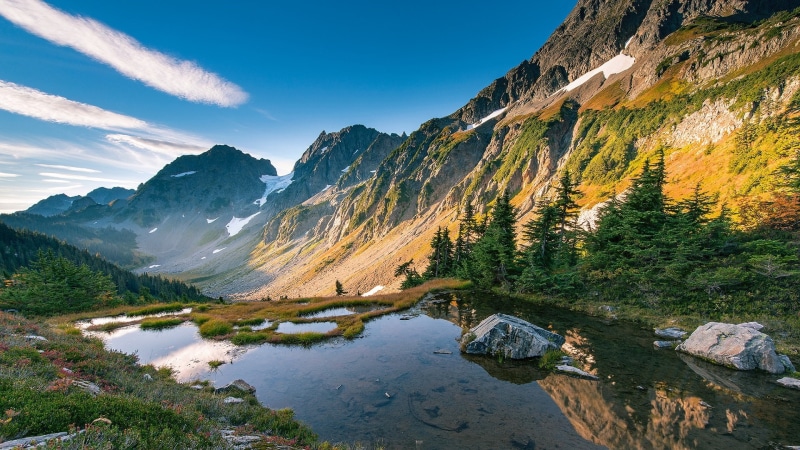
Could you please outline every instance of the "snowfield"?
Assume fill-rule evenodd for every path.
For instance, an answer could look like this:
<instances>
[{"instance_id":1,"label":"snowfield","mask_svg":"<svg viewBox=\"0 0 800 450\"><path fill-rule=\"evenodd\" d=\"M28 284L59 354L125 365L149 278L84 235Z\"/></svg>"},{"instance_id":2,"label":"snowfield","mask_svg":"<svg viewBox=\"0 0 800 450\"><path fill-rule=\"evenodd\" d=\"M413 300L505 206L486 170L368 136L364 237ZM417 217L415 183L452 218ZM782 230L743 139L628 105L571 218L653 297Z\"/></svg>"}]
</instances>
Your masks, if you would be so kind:
<instances>
[{"instance_id":1,"label":"snowfield","mask_svg":"<svg viewBox=\"0 0 800 450\"><path fill-rule=\"evenodd\" d=\"M265 191L261 198L255 201L254 204L256 204L260 207L265 204L268 196L273 192L281 192L287 188L292 182L293 172L282 176L277 176L263 175L260 179L266 186Z\"/></svg>"},{"instance_id":2,"label":"snowfield","mask_svg":"<svg viewBox=\"0 0 800 450\"><path fill-rule=\"evenodd\" d=\"M607 79L612 75L623 72L632 67L635 62L635 58L621 53L595 69L588 72L567 85L562 90L568 92L577 88L585 83L598 74L602 72L605 78Z\"/></svg>"},{"instance_id":3,"label":"snowfield","mask_svg":"<svg viewBox=\"0 0 800 450\"><path fill-rule=\"evenodd\" d=\"M378 285L374 287L374 288L367 292L362 294L362 297L368 297L374 295L385 288L384 286Z\"/></svg>"},{"instance_id":4,"label":"snowfield","mask_svg":"<svg viewBox=\"0 0 800 450\"><path fill-rule=\"evenodd\" d=\"M506 107L499 109L491 113L476 123L475 124L471 124L467 126L467 130L470 130L478 127L489 120L490 120L498 116L506 111L507 107Z\"/></svg>"},{"instance_id":5,"label":"snowfield","mask_svg":"<svg viewBox=\"0 0 800 450\"><path fill-rule=\"evenodd\" d=\"M260 211L248 217L242 218L233 217L226 226L229 236L233 236L237 234L256 216L260 214Z\"/></svg>"},{"instance_id":6,"label":"snowfield","mask_svg":"<svg viewBox=\"0 0 800 450\"><path fill-rule=\"evenodd\" d=\"M179 174L173 175L171 175L171 177L178 178L190 175L197 173L197 171L187 171L189 172L184 172Z\"/></svg>"}]
</instances>

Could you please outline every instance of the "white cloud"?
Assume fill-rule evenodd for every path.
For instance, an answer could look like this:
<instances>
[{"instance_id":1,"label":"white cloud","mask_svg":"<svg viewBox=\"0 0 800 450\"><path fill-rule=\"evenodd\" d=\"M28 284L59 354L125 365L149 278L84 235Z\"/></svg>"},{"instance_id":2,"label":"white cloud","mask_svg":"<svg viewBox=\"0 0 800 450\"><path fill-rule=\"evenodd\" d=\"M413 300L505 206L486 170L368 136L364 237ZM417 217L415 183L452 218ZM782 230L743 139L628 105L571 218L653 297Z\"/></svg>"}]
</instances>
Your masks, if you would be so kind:
<instances>
[{"instance_id":1,"label":"white cloud","mask_svg":"<svg viewBox=\"0 0 800 450\"><path fill-rule=\"evenodd\" d=\"M188 153L201 153L211 146L205 146L170 142L162 140L146 138L122 134L108 134L106 138L109 142L125 144L139 149L148 150L153 152L171 156L181 155Z\"/></svg>"},{"instance_id":2,"label":"white cloud","mask_svg":"<svg viewBox=\"0 0 800 450\"><path fill-rule=\"evenodd\" d=\"M35 89L0 80L0 108L10 112L51 122L112 130L125 129L144 129L149 125L142 120L108 111L95 106L70 100L62 97L45 93Z\"/></svg>"},{"instance_id":3,"label":"white cloud","mask_svg":"<svg viewBox=\"0 0 800 450\"><path fill-rule=\"evenodd\" d=\"M114 183L117 181L113 179L86 176L82 175L66 174L47 172L38 173L43 177L68 180L84 181L101 182L109 182Z\"/></svg>"},{"instance_id":4,"label":"white cloud","mask_svg":"<svg viewBox=\"0 0 800 450\"><path fill-rule=\"evenodd\" d=\"M20 176L19 174L6 173L0 172L0 178L14 178Z\"/></svg>"},{"instance_id":5,"label":"white cloud","mask_svg":"<svg viewBox=\"0 0 800 450\"><path fill-rule=\"evenodd\" d=\"M193 102L206 103L227 107L240 105L247 101L248 94L238 86L221 78L217 75L207 71L191 61L179 60L154 50L147 49L130 36L110 28L90 18L70 15L58 10L39 0L2 0L0 4L0 15L31 33L62 46L70 47L110 66L127 77L138 80L151 87Z\"/></svg>"},{"instance_id":6,"label":"white cloud","mask_svg":"<svg viewBox=\"0 0 800 450\"><path fill-rule=\"evenodd\" d=\"M100 173L100 171L95 169L85 168L70 166L63 165L41 164L36 164L37 166L42 167L54 169L72 171L76 172L93 173Z\"/></svg>"},{"instance_id":7,"label":"white cloud","mask_svg":"<svg viewBox=\"0 0 800 450\"><path fill-rule=\"evenodd\" d=\"M58 183L67 184L71 182L67 180L53 179L43 179L40 181L50 183Z\"/></svg>"}]
</instances>

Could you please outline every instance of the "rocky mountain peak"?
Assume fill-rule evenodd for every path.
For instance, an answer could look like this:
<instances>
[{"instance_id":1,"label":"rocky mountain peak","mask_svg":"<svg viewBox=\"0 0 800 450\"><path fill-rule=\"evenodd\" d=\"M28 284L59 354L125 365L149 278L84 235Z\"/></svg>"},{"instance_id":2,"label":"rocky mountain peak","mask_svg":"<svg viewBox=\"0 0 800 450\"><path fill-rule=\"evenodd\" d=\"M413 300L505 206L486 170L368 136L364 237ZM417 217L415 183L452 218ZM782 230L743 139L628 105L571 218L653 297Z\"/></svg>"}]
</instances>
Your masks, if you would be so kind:
<instances>
[{"instance_id":1,"label":"rocky mountain peak","mask_svg":"<svg viewBox=\"0 0 800 450\"><path fill-rule=\"evenodd\" d=\"M503 77L497 79L463 107L450 116L468 123L474 123L495 111L515 103L532 103L541 102L584 74L608 61L623 51L634 58L643 56L668 35L701 16L712 16L734 21L752 21L767 17L776 12L800 6L800 0L581 0L541 48L528 60L511 70Z\"/></svg>"}]
</instances>

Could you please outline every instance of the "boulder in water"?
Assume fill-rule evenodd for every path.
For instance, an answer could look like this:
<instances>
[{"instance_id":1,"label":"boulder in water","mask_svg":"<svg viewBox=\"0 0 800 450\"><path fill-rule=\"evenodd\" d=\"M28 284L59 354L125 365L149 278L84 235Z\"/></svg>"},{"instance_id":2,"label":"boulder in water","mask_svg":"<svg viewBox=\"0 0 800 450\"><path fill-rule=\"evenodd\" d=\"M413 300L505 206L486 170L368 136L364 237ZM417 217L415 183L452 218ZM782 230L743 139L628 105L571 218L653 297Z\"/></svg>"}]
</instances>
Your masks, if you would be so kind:
<instances>
[{"instance_id":1,"label":"boulder in water","mask_svg":"<svg viewBox=\"0 0 800 450\"><path fill-rule=\"evenodd\" d=\"M676 350L714 362L738 370L762 370L775 374L783 373L786 369L785 365L775 350L774 344L771 338L748 324L740 325L711 322L697 328Z\"/></svg>"},{"instance_id":2,"label":"boulder in water","mask_svg":"<svg viewBox=\"0 0 800 450\"><path fill-rule=\"evenodd\" d=\"M541 328L519 318L503 314L495 314L485 319L462 338L461 345L464 352L470 354L480 354L501 355L506 358L513 359L522 359L543 356L547 350L560 348L565 341L564 337Z\"/></svg>"}]
</instances>

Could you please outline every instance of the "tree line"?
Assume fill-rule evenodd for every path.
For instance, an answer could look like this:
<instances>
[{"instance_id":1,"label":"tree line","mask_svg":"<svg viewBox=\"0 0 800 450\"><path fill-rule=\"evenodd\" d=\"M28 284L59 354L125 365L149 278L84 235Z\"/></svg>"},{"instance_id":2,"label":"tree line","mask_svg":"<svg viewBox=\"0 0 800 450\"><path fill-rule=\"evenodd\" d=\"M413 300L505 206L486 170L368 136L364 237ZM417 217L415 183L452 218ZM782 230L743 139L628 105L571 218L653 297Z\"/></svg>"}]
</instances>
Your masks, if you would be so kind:
<instances>
[{"instance_id":1,"label":"tree line","mask_svg":"<svg viewBox=\"0 0 800 450\"><path fill-rule=\"evenodd\" d=\"M578 185L568 170L558 180L553 197L536 202L533 219L521 225L518 237L515 210L506 191L499 197L488 215L478 221L471 203L465 205L454 240L447 228L438 228L431 242L431 250L424 272L418 273L412 260L398 266L394 275L404 277L402 287L407 288L433 278L456 277L471 280L477 289L499 289L506 292L533 293L569 298L588 297L611 303L626 303L676 313L698 313L706 315L768 311L778 314L793 314L800 311L800 171L800 153L777 173L780 189L769 199L740 201L737 221L733 218L730 209L697 187L688 198L678 201L664 194L667 176L663 150L655 162L647 161L627 192L614 196L600 208L597 220L593 225L578 223Z\"/></svg>"},{"instance_id":2,"label":"tree line","mask_svg":"<svg viewBox=\"0 0 800 450\"><path fill-rule=\"evenodd\" d=\"M197 288L181 282L147 274L135 274L86 251L39 233L23 230L16 230L0 222L0 272L6 282L0 288L0 309L11 309L38 314L53 314L71 312L106 305L151 303L157 301L209 301L208 297L204 296Z\"/></svg>"}]
</instances>

